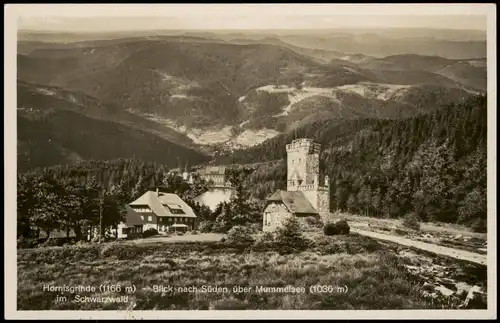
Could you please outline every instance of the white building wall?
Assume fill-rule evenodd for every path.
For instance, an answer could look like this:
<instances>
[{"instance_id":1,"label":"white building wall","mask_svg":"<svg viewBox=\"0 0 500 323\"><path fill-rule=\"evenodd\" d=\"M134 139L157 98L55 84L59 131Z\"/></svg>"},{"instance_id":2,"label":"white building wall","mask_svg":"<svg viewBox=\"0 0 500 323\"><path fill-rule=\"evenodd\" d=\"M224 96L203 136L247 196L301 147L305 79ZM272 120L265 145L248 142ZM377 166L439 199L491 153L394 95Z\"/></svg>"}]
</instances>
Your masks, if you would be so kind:
<instances>
[{"instance_id":1,"label":"white building wall","mask_svg":"<svg viewBox=\"0 0 500 323\"><path fill-rule=\"evenodd\" d=\"M286 219L293 216L288 210L282 203L271 203L264 209L263 222L263 232L270 232L274 231L284 223Z\"/></svg>"},{"instance_id":2,"label":"white building wall","mask_svg":"<svg viewBox=\"0 0 500 323\"><path fill-rule=\"evenodd\" d=\"M123 231L124 228L128 228L127 227L125 223L120 223L118 226L118 239L122 239L127 237L127 234L124 234Z\"/></svg>"}]
</instances>

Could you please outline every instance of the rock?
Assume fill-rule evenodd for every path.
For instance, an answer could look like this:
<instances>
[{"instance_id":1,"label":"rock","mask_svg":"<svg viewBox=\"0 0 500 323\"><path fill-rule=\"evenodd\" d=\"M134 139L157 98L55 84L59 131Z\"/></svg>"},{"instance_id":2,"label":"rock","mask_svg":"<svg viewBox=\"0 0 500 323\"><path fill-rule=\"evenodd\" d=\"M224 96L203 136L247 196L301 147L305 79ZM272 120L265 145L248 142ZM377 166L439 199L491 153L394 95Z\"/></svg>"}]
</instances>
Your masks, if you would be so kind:
<instances>
[{"instance_id":1,"label":"rock","mask_svg":"<svg viewBox=\"0 0 500 323\"><path fill-rule=\"evenodd\" d=\"M438 296L439 295L435 292L433 292L423 291L422 293L424 297L437 298Z\"/></svg>"},{"instance_id":2,"label":"rock","mask_svg":"<svg viewBox=\"0 0 500 323\"><path fill-rule=\"evenodd\" d=\"M461 239L462 237L462 235L458 234L460 235L458 235L452 238L455 240Z\"/></svg>"},{"instance_id":3,"label":"rock","mask_svg":"<svg viewBox=\"0 0 500 323\"><path fill-rule=\"evenodd\" d=\"M446 278L440 278L439 281L440 285L441 284L447 288L452 290L456 290L456 282L453 280Z\"/></svg>"},{"instance_id":4,"label":"rock","mask_svg":"<svg viewBox=\"0 0 500 323\"><path fill-rule=\"evenodd\" d=\"M439 292L443 295L447 297L448 297L454 294L454 291L451 290L444 286L440 285L435 287L435 290Z\"/></svg>"},{"instance_id":5,"label":"rock","mask_svg":"<svg viewBox=\"0 0 500 323\"><path fill-rule=\"evenodd\" d=\"M481 294L483 294L483 292L480 286L475 285L471 288L470 289L465 300L459 307L460 308L476 308L481 307L483 306L483 302L481 298Z\"/></svg>"},{"instance_id":6,"label":"rock","mask_svg":"<svg viewBox=\"0 0 500 323\"><path fill-rule=\"evenodd\" d=\"M425 282L422 287L423 290L426 291L433 291L435 290L435 286L427 282Z\"/></svg>"},{"instance_id":7,"label":"rock","mask_svg":"<svg viewBox=\"0 0 500 323\"><path fill-rule=\"evenodd\" d=\"M455 284L455 287L457 291L457 295L461 295L464 293L468 293L470 290L472 286L464 282L459 282Z\"/></svg>"}]
</instances>

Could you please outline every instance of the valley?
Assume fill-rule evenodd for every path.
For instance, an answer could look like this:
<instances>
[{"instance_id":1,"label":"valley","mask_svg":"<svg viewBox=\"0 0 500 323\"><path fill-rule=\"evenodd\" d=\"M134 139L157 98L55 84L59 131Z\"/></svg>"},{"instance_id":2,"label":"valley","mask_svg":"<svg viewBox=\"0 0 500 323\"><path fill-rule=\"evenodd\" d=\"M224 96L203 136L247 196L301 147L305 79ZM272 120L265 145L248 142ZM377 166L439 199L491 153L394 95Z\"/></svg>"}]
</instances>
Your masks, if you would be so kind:
<instances>
[{"instance_id":1,"label":"valley","mask_svg":"<svg viewBox=\"0 0 500 323\"><path fill-rule=\"evenodd\" d=\"M391 118L405 118L432 111L484 92L486 85L485 60L478 55L468 58L443 57L402 53L394 55L377 56L368 51L349 54L347 50L309 47L290 35L262 37L258 35L240 38L227 34L198 36L166 35L159 34L153 37L138 36L75 42L34 41L26 39L19 42L18 65L18 82L35 85L40 88L39 94L53 96L51 88L71 102L83 97L93 105L107 108L85 108L78 112L140 129L164 140L172 141L209 156L254 146L283 133L293 132L297 128L322 119Z\"/></svg>"}]
</instances>

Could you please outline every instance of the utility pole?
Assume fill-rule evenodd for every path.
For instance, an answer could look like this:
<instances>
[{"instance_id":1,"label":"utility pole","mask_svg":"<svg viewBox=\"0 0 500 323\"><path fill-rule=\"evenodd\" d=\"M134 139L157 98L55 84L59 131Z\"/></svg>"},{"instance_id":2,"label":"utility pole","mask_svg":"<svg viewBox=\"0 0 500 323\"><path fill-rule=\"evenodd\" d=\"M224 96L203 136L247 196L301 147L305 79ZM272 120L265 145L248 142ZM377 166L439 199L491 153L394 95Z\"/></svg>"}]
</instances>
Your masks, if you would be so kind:
<instances>
[{"instance_id":1,"label":"utility pole","mask_svg":"<svg viewBox=\"0 0 500 323\"><path fill-rule=\"evenodd\" d=\"M99 203L99 243L103 242L102 241L102 220L103 202L104 190L102 190L101 193Z\"/></svg>"}]
</instances>

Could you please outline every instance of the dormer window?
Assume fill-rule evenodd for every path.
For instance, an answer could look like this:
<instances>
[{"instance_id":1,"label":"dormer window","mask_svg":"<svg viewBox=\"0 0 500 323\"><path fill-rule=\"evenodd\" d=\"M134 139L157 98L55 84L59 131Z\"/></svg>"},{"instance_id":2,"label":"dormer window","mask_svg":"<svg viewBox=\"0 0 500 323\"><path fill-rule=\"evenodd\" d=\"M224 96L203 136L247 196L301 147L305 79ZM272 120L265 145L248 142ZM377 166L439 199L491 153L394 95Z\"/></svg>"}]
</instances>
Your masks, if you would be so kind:
<instances>
[{"instance_id":1,"label":"dormer window","mask_svg":"<svg viewBox=\"0 0 500 323\"><path fill-rule=\"evenodd\" d=\"M175 214L185 214L185 213L181 207L180 205L174 204L166 204L165 207L167 207L170 212L170 213Z\"/></svg>"}]
</instances>

